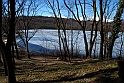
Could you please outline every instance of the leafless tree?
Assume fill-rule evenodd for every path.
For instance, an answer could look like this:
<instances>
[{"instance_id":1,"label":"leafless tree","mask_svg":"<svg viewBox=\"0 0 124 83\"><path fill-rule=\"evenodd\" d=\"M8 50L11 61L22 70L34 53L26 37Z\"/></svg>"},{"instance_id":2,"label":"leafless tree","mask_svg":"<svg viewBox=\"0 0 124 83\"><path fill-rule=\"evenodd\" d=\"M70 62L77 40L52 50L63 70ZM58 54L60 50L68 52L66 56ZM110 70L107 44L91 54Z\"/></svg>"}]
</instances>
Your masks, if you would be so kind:
<instances>
[{"instance_id":1,"label":"leafless tree","mask_svg":"<svg viewBox=\"0 0 124 83\"><path fill-rule=\"evenodd\" d=\"M35 34L37 32L38 26L36 26L33 22L34 17L36 14L38 10L38 6L39 6L35 1L31 0L22 0L22 1L19 6L21 6L20 9L19 11L18 9L18 16L19 14L18 19L18 23L17 24L18 30L17 34L18 32L19 36L23 42L26 49L26 53L29 59L30 57L29 50L29 46L28 45L30 40ZM31 33L30 31L29 33L29 29L30 29L33 28Z\"/></svg>"},{"instance_id":2,"label":"leafless tree","mask_svg":"<svg viewBox=\"0 0 124 83\"><path fill-rule=\"evenodd\" d=\"M104 40L104 36L103 23L103 6L102 8L103 4L103 0L99 0L100 4L99 2L100 6L100 33L101 37L100 48L100 58L103 59L103 48Z\"/></svg>"},{"instance_id":3,"label":"leafless tree","mask_svg":"<svg viewBox=\"0 0 124 83\"><path fill-rule=\"evenodd\" d=\"M69 47L67 46L69 46L67 42L68 42L67 39L67 34L66 30L67 24L68 19L63 19L62 16L60 4L58 0L53 0L52 3L48 0L47 1L47 3L52 10L55 17L57 29L58 29L59 44L61 56L62 61L63 60L67 60L67 55L69 58L68 58L70 62L70 57ZM64 54L63 55L62 48L64 50ZM62 41L62 45L61 43Z\"/></svg>"},{"instance_id":4,"label":"leafless tree","mask_svg":"<svg viewBox=\"0 0 124 83\"><path fill-rule=\"evenodd\" d=\"M92 51L95 40L97 36L97 30L98 28L97 27L99 22L96 22L96 16L97 12L96 7L96 0L91 1L94 3L92 4L91 4L87 2L85 1L87 0L82 1L78 0L78 1L75 0L74 3L76 11L76 13L72 10L71 10L66 1L67 0L64 0L64 3L66 7L67 7L74 17L79 24L81 28L83 33L85 46L86 58L91 58ZM86 35L87 21L86 6L86 5L90 5L91 7L92 9L93 7L94 16L92 25L91 29L92 27L90 34L91 32L90 41L90 45L88 45L87 35ZM82 18L83 16L83 20L81 21L79 16L80 14L81 13ZM93 32L93 31L95 31L94 35Z\"/></svg>"},{"instance_id":5,"label":"leafless tree","mask_svg":"<svg viewBox=\"0 0 124 83\"><path fill-rule=\"evenodd\" d=\"M2 4L2 0L0 1L1 5L0 3L1 7L1 24L0 29L1 27L0 31L1 29L0 33L1 31L0 36L0 50L4 59L5 59L5 64L6 62L5 66L6 64L8 79L8 83L15 83L16 81L14 69L14 65L12 56L11 51L11 47L13 43L14 32L15 22L15 0L9 0L7 1L11 3L8 4L9 8L8 13L11 13L9 15L11 16L8 16L10 19L9 23L10 21L9 25L10 23L7 36L7 42L5 43L3 42L2 35L2 21L3 23L2 18L2 14L3 16L2 9L3 9Z\"/></svg>"}]
</instances>

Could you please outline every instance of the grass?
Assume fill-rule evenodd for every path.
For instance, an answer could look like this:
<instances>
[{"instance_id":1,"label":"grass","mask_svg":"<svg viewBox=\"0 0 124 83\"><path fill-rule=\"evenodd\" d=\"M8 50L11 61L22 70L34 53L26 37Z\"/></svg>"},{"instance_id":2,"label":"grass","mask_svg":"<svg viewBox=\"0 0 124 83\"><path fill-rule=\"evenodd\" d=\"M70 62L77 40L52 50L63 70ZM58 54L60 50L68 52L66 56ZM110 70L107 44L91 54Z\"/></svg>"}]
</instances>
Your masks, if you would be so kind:
<instances>
[{"instance_id":1,"label":"grass","mask_svg":"<svg viewBox=\"0 0 124 83\"><path fill-rule=\"evenodd\" d=\"M40 60L36 60L28 59L26 60L16 60L16 69L15 71L16 75L16 79L18 83L119 83L118 81L118 77L117 64L116 60L105 60L103 61L95 59L90 59L79 61L72 61L72 63L66 62L56 63L50 64L46 64L49 62L44 62ZM0 83L7 83L7 78L4 74L1 66L0 77Z\"/></svg>"}]
</instances>

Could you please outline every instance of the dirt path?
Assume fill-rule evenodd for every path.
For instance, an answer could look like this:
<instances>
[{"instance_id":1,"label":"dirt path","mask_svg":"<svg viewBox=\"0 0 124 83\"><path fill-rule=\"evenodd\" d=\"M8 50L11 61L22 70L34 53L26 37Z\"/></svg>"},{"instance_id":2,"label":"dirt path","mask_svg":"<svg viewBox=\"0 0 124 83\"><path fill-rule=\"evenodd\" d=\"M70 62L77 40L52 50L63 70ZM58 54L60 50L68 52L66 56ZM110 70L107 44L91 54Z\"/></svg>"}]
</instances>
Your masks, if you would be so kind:
<instances>
[{"instance_id":1,"label":"dirt path","mask_svg":"<svg viewBox=\"0 0 124 83\"><path fill-rule=\"evenodd\" d=\"M31 57L31 59L39 61L43 63L43 64L50 65L60 63L66 63L68 62L62 61L57 57L49 57L37 56L33 57L35 56Z\"/></svg>"},{"instance_id":2,"label":"dirt path","mask_svg":"<svg viewBox=\"0 0 124 83\"><path fill-rule=\"evenodd\" d=\"M31 58L32 59L21 58L25 61L29 61L27 60L31 61L29 60L38 61L44 64L45 65L49 65L61 63L69 63L69 62L63 61L58 58L60 57L56 57L51 55L42 55L39 53L32 51L30 52ZM81 62L85 60L77 58L72 58L74 59L71 59L71 62ZM20 56L25 55L25 51L22 51L20 55Z\"/></svg>"}]
</instances>

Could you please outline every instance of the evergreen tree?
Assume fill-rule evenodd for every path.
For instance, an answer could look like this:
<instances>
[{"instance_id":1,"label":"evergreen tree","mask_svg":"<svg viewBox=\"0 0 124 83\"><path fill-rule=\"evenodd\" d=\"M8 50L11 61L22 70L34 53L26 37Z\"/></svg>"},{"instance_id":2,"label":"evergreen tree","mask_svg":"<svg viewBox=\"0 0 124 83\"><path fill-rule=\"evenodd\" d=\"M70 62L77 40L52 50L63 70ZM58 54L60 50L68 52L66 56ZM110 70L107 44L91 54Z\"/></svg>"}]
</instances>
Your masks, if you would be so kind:
<instances>
[{"instance_id":1,"label":"evergreen tree","mask_svg":"<svg viewBox=\"0 0 124 83\"><path fill-rule=\"evenodd\" d=\"M119 29L121 26L121 17L123 12L124 6L124 0L120 0L119 3L118 10L117 8L116 14L114 18L112 30L111 35L109 38L108 45L108 50L107 48L108 52L108 57L111 58L112 58L112 52L115 40L118 38Z\"/></svg>"}]
</instances>

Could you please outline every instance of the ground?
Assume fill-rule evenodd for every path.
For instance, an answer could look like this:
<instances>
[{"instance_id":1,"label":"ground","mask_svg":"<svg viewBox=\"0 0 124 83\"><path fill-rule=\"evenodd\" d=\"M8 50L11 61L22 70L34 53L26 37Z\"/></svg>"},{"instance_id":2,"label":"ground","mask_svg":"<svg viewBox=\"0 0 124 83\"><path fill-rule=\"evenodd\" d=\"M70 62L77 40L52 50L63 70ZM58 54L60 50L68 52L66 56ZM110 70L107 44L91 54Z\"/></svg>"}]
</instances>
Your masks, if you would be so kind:
<instances>
[{"instance_id":1,"label":"ground","mask_svg":"<svg viewBox=\"0 0 124 83\"><path fill-rule=\"evenodd\" d=\"M18 83L119 83L118 80L118 73L117 62L115 59L109 60L90 59L72 59L72 62L65 62L60 60L56 57L34 56L36 57L32 56L31 59L21 58L23 59L19 60L15 59L16 70L15 68L16 79ZM4 76L3 67L4 66L0 67L0 83L7 83L7 78L8 77Z\"/></svg>"}]
</instances>

